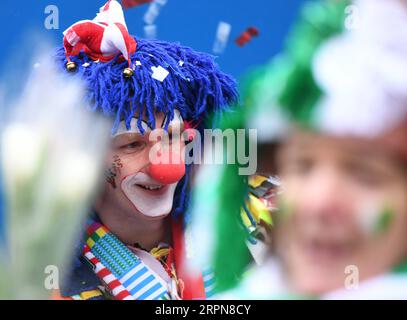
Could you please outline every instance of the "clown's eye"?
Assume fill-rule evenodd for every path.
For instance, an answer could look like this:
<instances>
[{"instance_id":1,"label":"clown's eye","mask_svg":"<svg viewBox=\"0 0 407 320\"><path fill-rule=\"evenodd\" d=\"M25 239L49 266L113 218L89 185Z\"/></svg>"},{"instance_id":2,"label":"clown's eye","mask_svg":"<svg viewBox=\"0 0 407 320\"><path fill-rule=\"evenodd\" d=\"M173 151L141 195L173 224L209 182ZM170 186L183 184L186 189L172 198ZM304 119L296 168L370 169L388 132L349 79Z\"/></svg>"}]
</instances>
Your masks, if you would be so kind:
<instances>
[{"instance_id":1,"label":"clown's eye","mask_svg":"<svg viewBox=\"0 0 407 320\"><path fill-rule=\"evenodd\" d=\"M132 152L144 149L145 145L146 147L146 142L142 141L136 141L129 143L121 147L125 152Z\"/></svg>"}]
</instances>

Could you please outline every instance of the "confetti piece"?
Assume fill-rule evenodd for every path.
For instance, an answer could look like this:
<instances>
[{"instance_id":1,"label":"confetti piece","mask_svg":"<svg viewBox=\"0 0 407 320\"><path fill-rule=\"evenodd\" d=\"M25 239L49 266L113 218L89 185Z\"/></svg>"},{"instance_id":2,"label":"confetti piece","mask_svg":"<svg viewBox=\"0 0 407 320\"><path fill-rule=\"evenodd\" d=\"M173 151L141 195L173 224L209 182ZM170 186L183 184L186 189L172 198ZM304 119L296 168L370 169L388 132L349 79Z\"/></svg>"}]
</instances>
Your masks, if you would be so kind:
<instances>
[{"instance_id":1,"label":"confetti piece","mask_svg":"<svg viewBox=\"0 0 407 320\"><path fill-rule=\"evenodd\" d=\"M87 63L82 64L82 67L86 67L85 68L90 66L90 63L86 62Z\"/></svg>"},{"instance_id":2,"label":"confetti piece","mask_svg":"<svg viewBox=\"0 0 407 320\"><path fill-rule=\"evenodd\" d=\"M248 27L244 32L240 34L240 35L235 41L236 45L240 46L241 47L245 46L247 43L251 41L253 37L258 37L259 35L259 31L257 28L253 27Z\"/></svg>"},{"instance_id":3,"label":"confetti piece","mask_svg":"<svg viewBox=\"0 0 407 320\"><path fill-rule=\"evenodd\" d=\"M146 38L149 39L156 39L157 37L157 27L154 23L160 12L162 6L164 6L167 2L167 0L154 0L150 5L146 13L145 14L143 19L145 24L144 29L144 33Z\"/></svg>"},{"instance_id":4,"label":"confetti piece","mask_svg":"<svg viewBox=\"0 0 407 320\"><path fill-rule=\"evenodd\" d=\"M147 11L144 16L144 22L149 25L153 24L156 18L158 17L159 13L159 5L158 5L154 2L152 3L151 3Z\"/></svg>"},{"instance_id":5,"label":"confetti piece","mask_svg":"<svg viewBox=\"0 0 407 320\"><path fill-rule=\"evenodd\" d=\"M220 22L219 22L217 30L216 37L213 47L213 52L218 54L222 53L225 49L230 35L231 29L231 25L228 23L222 21Z\"/></svg>"},{"instance_id":6,"label":"confetti piece","mask_svg":"<svg viewBox=\"0 0 407 320\"><path fill-rule=\"evenodd\" d=\"M156 39L157 35L157 30L156 25L145 25L144 28L144 32L145 38L150 39Z\"/></svg>"},{"instance_id":7,"label":"confetti piece","mask_svg":"<svg viewBox=\"0 0 407 320\"><path fill-rule=\"evenodd\" d=\"M163 7L167 2L167 0L155 0L155 1L151 3L147 11L144 16L144 22L149 25L153 24L160 12L162 6Z\"/></svg>"},{"instance_id":8,"label":"confetti piece","mask_svg":"<svg viewBox=\"0 0 407 320\"><path fill-rule=\"evenodd\" d=\"M154 67L151 67L152 71L153 71L152 78L157 80L163 82L165 79L169 74L169 72L161 66L156 67L152 66Z\"/></svg>"},{"instance_id":9,"label":"confetti piece","mask_svg":"<svg viewBox=\"0 0 407 320\"><path fill-rule=\"evenodd\" d=\"M180 60L179 62L179 66L183 67L182 66L184 65L184 61Z\"/></svg>"},{"instance_id":10,"label":"confetti piece","mask_svg":"<svg viewBox=\"0 0 407 320\"><path fill-rule=\"evenodd\" d=\"M248 33L253 37L257 37L259 34L259 30L257 28L253 27L249 27L247 30Z\"/></svg>"},{"instance_id":11,"label":"confetti piece","mask_svg":"<svg viewBox=\"0 0 407 320\"><path fill-rule=\"evenodd\" d=\"M136 60L136 66L141 66L142 65L140 61L138 60Z\"/></svg>"},{"instance_id":12,"label":"confetti piece","mask_svg":"<svg viewBox=\"0 0 407 320\"><path fill-rule=\"evenodd\" d=\"M125 9L128 9L137 6L153 2L155 0L122 0L122 4Z\"/></svg>"}]
</instances>

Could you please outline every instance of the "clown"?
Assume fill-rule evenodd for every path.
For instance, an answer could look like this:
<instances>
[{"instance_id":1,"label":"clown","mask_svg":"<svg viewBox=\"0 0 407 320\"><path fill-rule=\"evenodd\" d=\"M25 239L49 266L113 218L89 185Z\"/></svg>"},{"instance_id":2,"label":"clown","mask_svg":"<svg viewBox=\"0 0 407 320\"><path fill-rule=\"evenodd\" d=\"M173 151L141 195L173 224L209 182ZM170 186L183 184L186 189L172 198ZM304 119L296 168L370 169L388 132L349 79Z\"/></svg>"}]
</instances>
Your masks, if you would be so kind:
<instances>
[{"instance_id":1,"label":"clown","mask_svg":"<svg viewBox=\"0 0 407 320\"><path fill-rule=\"evenodd\" d=\"M184 267L185 250L184 223L189 194L189 179L191 166L184 163L184 148L194 136L185 131L192 128L201 132L206 126L213 126L209 121L210 113L219 114L237 99L236 83L231 77L221 72L210 56L176 44L160 41L140 39L129 35L120 4L114 0L110 0L100 10L95 19L81 21L73 25L64 32L64 46L57 51L56 61L64 75L79 78L85 85L90 108L110 117L112 121L111 142L107 150L105 182L93 206L93 211L88 220L84 239L79 245L73 269L62 284L59 295L65 298L78 299L136 299L140 300L171 299L203 299L210 294L205 288L203 278L211 277L210 272L205 270L197 275L190 275Z\"/></svg>"}]
</instances>

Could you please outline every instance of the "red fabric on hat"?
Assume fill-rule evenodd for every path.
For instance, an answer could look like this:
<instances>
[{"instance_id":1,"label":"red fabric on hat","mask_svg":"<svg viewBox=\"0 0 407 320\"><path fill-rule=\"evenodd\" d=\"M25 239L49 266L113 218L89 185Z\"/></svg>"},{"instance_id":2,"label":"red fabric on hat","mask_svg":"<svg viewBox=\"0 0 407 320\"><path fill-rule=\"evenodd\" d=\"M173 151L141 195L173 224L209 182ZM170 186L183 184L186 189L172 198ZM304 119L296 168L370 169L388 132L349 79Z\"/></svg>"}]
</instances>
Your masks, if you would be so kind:
<instances>
[{"instance_id":1,"label":"red fabric on hat","mask_svg":"<svg viewBox=\"0 0 407 320\"><path fill-rule=\"evenodd\" d=\"M76 23L69 27L64 33L64 46L68 62L71 56L77 56L82 49L92 60L99 60L103 62L107 62L111 60L120 52L128 61L130 67L130 55L136 51L136 42L132 36L128 33L123 16L122 8L118 2L109 0L97 15L94 20L84 20Z\"/></svg>"},{"instance_id":2,"label":"red fabric on hat","mask_svg":"<svg viewBox=\"0 0 407 320\"><path fill-rule=\"evenodd\" d=\"M122 0L122 4L125 9L126 9L137 6L144 4L153 2L153 0Z\"/></svg>"}]
</instances>

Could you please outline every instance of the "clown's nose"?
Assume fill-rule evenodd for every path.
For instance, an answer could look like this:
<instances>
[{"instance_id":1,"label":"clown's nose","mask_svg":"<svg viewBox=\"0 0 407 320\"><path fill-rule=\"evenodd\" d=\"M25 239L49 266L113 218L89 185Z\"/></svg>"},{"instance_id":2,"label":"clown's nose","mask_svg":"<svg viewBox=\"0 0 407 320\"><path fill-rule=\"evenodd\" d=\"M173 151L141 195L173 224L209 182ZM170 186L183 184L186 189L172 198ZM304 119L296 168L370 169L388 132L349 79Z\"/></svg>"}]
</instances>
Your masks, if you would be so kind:
<instances>
[{"instance_id":1,"label":"clown's nose","mask_svg":"<svg viewBox=\"0 0 407 320\"><path fill-rule=\"evenodd\" d=\"M149 172L150 176L155 180L163 184L171 184L177 182L184 176L185 172L185 164L180 155L176 153L172 152L165 152L163 151L161 155L162 162L156 164L154 163L150 164Z\"/></svg>"}]
</instances>

